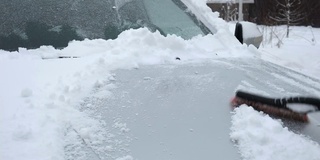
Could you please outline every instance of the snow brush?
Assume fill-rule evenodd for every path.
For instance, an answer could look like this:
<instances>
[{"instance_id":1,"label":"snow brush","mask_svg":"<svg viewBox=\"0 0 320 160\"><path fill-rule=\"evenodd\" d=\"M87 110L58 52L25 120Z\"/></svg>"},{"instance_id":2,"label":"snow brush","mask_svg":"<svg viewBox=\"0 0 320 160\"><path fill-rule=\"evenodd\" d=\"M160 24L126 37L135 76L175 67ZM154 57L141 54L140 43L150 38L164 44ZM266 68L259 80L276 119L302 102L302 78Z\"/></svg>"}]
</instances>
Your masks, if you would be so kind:
<instances>
[{"instance_id":1,"label":"snow brush","mask_svg":"<svg viewBox=\"0 0 320 160\"><path fill-rule=\"evenodd\" d=\"M307 123L309 122L307 114L311 112L315 112L320 110L320 99L308 97L299 97L277 98L271 98L262 96L255 94L250 93L241 91L237 91L235 97L232 99L231 104L233 107L237 107L243 104L245 104L254 108L255 110L264 112L264 113L275 116L280 118L284 118L296 121ZM290 105L301 106L305 105L312 106L312 110L304 111L297 111L293 109Z\"/></svg>"}]
</instances>

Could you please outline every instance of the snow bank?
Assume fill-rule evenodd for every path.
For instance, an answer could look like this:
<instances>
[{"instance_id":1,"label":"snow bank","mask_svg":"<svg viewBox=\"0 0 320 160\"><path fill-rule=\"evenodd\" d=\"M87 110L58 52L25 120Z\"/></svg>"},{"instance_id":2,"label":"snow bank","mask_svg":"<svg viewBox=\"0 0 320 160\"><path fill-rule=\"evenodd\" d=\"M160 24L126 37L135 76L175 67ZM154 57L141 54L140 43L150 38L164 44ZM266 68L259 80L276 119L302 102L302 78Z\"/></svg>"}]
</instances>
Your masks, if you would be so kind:
<instances>
[{"instance_id":1,"label":"snow bank","mask_svg":"<svg viewBox=\"0 0 320 160\"><path fill-rule=\"evenodd\" d=\"M240 151L242 158L248 160L284 160L282 159L299 160L305 159L312 160L319 160L320 156L320 146L302 135L298 135L290 131L286 128L282 126L281 122L273 119L266 115L261 112L256 112L253 108L243 105L235 109L232 118L232 124L230 136L232 140L236 143Z\"/></svg>"},{"instance_id":2,"label":"snow bank","mask_svg":"<svg viewBox=\"0 0 320 160\"><path fill-rule=\"evenodd\" d=\"M117 62L120 58L122 59L137 60L152 64L166 62L174 60L176 56L179 57L183 60L190 60L200 58L238 57L250 57L259 56L247 52L247 47L238 43L234 36L220 32L214 35L200 36L195 37L190 40L184 40L181 38L174 35L169 35L166 37L162 36L159 32L152 33L146 28L142 28L137 30L132 29L121 33L116 40L107 40L100 39L94 40L74 41L70 42L68 47L60 51L56 50L55 51L41 52L41 57L49 58L53 56L72 56L77 57L90 56L94 55L101 58L104 57L109 56L108 61L113 62L115 59L109 57L117 57ZM29 52L38 54L39 50L31 50ZM237 50L236 54L231 50Z\"/></svg>"},{"instance_id":3,"label":"snow bank","mask_svg":"<svg viewBox=\"0 0 320 160\"><path fill-rule=\"evenodd\" d=\"M24 54L13 53L15 59L11 59L13 55L1 54L0 67L0 73L1 77L0 84L0 105L1 109L0 118L0 159L27 159L64 159L64 135L67 123L72 123L77 120L82 122L81 113L72 107L78 103L80 97L88 93L89 89L91 89L91 85L86 86L85 79L86 72L85 67L86 61L77 62L73 61L44 61L39 58L31 59L25 58ZM76 75L77 71L83 71L79 72L79 76ZM77 119L71 119L77 116Z\"/></svg>"}]
</instances>

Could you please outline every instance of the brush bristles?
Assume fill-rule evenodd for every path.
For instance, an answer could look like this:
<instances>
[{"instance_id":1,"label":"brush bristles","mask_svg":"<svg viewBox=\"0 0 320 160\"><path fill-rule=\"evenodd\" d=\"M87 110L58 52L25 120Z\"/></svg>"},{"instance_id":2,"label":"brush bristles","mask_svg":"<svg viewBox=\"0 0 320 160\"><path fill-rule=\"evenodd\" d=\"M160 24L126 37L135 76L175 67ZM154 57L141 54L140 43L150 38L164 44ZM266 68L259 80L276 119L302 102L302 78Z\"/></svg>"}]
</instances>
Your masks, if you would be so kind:
<instances>
[{"instance_id":1,"label":"brush bristles","mask_svg":"<svg viewBox=\"0 0 320 160\"><path fill-rule=\"evenodd\" d=\"M246 100L241 98L236 97L232 100L231 104L232 106L237 107L243 104L245 104L254 108L255 110L264 112L264 113L275 116L288 119L306 123L308 122L308 118L306 114L302 114L294 112L290 110L272 106L270 105L263 104L263 103Z\"/></svg>"}]
</instances>

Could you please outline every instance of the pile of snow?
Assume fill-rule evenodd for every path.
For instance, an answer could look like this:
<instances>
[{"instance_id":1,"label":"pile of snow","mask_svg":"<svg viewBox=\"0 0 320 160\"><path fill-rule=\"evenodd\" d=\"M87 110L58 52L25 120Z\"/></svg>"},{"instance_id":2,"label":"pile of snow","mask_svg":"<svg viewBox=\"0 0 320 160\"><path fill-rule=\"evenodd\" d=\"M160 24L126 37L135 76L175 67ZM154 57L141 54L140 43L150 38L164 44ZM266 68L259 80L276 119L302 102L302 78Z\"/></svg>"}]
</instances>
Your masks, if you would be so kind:
<instances>
[{"instance_id":1,"label":"pile of snow","mask_svg":"<svg viewBox=\"0 0 320 160\"><path fill-rule=\"evenodd\" d=\"M236 108L232 117L232 124L230 136L232 140L236 143L240 151L242 158L248 160L284 160L282 159L299 160L306 159L311 160L315 160L319 159L320 155L320 146L314 142L305 137L301 135L296 134L290 131L285 127L283 127L280 121L277 121L262 113L256 111L252 108L245 105L243 105L238 108Z\"/></svg>"},{"instance_id":2,"label":"pile of snow","mask_svg":"<svg viewBox=\"0 0 320 160\"><path fill-rule=\"evenodd\" d=\"M0 74L1 78L0 83L0 105L1 109L0 118L0 141L1 145L0 150L0 159L64 159L64 138L67 124L83 123L84 115L74 108L74 105L78 103L80 98L85 95L92 89L92 85L85 83L91 74L87 70L86 65L88 60L70 61L65 61L61 60L57 61L45 61L40 58L25 58L27 55L16 53L2 53L0 60Z\"/></svg>"},{"instance_id":3,"label":"pile of snow","mask_svg":"<svg viewBox=\"0 0 320 160\"><path fill-rule=\"evenodd\" d=\"M67 48L60 50L56 50L51 47L42 46L41 48L34 50L19 49L19 53L24 54L32 54L37 55L43 58L51 58L59 56L71 56L75 57L94 56L101 58L108 56L106 62L110 61L110 63L114 62L114 59L109 57L114 57L118 61L121 59L144 61L146 62L142 64L149 63L153 64L173 61L175 57L179 57L183 60L191 60L195 58L235 57L251 57L260 56L255 48L249 48L254 54L248 54L246 45L242 45L235 39L233 35L227 34L220 32L214 35L200 36L195 37L190 40L185 40L174 35L169 35L166 37L162 36L159 32L152 33L146 28L142 28L137 30L132 29L121 33L116 40L107 40L102 39L78 41L74 41L70 42Z\"/></svg>"},{"instance_id":4,"label":"pile of snow","mask_svg":"<svg viewBox=\"0 0 320 160\"><path fill-rule=\"evenodd\" d=\"M191 61L201 61L213 58L240 57L253 58L259 56L256 49L247 47L238 43L233 37L220 33L213 35L199 36L187 41L174 35L165 37L158 32L152 33L146 28L135 30L129 30L123 33L115 40L105 40L99 39L95 40L73 41L65 49L57 50L49 46L43 46L37 49L31 50L20 48L18 52L0 51L0 74L1 78L0 85L0 104L1 108L0 123L1 146L0 151L0 159L58 159L67 159L74 156L81 157L78 153L70 153L65 156L65 151L77 146L73 143L79 138L92 148L101 143L112 142L112 135L102 128L104 124L91 118L85 113L80 111L78 107L86 96L90 95L91 91L102 86L106 87L101 94L106 97L111 94L107 92L113 87L111 83L115 78L110 72L115 69L137 68L141 65L187 63ZM129 131L123 123L116 123L112 126L125 132ZM59 56L74 56L82 58L64 59L50 59ZM115 149L111 146L99 152L111 152ZM123 155L119 159L131 159L130 156ZM182 59L177 62L176 57Z\"/></svg>"}]
</instances>

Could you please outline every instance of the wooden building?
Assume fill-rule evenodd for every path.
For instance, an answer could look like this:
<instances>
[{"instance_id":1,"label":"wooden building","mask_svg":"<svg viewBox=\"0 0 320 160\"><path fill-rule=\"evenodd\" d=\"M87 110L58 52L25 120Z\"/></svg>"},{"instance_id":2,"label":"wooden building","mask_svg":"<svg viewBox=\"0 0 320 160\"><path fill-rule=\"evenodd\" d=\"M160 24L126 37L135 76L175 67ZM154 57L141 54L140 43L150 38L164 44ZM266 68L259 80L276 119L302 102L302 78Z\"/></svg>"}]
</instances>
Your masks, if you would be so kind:
<instances>
[{"instance_id":1,"label":"wooden building","mask_svg":"<svg viewBox=\"0 0 320 160\"><path fill-rule=\"evenodd\" d=\"M207 5L211 8L213 12L218 12L220 13L220 17L227 21L234 21L238 20L239 16L238 11L239 13L239 0L208 0L207 3ZM243 2L243 20L248 21L254 21L254 19L250 18L253 16L250 16L251 12L252 12L251 9L254 8L254 0L242 0Z\"/></svg>"}]
</instances>

